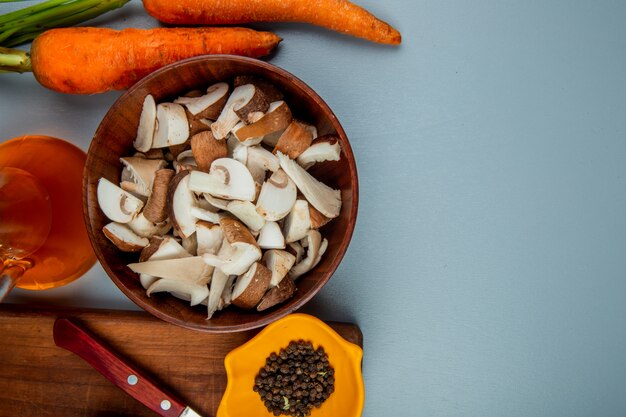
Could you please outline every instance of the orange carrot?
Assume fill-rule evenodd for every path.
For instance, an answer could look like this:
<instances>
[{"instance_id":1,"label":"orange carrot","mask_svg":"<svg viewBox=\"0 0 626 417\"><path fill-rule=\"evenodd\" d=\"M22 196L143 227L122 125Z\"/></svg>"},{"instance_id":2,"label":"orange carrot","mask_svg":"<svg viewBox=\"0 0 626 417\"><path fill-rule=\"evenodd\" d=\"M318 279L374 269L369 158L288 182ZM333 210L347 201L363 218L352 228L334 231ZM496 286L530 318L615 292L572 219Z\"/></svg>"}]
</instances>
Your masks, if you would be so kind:
<instances>
[{"instance_id":1,"label":"orange carrot","mask_svg":"<svg viewBox=\"0 0 626 417\"><path fill-rule=\"evenodd\" d=\"M366 10L346 0L143 0L144 7L151 16L167 24L200 25L233 24L256 22L302 22L322 26L336 31L377 42L388 44L400 44L401 36L399 32L388 24L378 19Z\"/></svg>"},{"instance_id":2,"label":"orange carrot","mask_svg":"<svg viewBox=\"0 0 626 417\"><path fill-rule=\"evenodd\" d=\"M165 65L185 58L206 54L235 54L254 57L268 55L281 40L278 36L270 32L260 32L243 28L184 28L126 29L119 31L102 28L80 27L48 30L36 38L32 45L31 52L32 71L39 83L46 87L63 93L90 94L113 90L126 89L151 72Z\"/></svg>"}]
</instances>

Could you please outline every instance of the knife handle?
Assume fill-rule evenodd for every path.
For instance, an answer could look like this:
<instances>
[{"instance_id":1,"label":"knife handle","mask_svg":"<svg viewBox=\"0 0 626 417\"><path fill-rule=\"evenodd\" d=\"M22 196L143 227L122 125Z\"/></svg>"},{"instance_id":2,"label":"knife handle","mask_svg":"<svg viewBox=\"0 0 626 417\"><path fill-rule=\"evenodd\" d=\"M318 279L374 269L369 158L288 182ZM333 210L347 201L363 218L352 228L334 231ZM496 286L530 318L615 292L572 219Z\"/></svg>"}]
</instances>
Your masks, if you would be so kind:
<instances>
[{"instance_id":1,"label":"knife handle","mask_svg":"<svg viewBox=\"0 0 626 417\"><path fill-rule=\"evenodd\" d=\"M186 408L181 402L159 388L157 383L121 356L102 343L96 336L69 319L60 318L55 321L53 332L55 344L74 353L83 359L104 376L124 391L158 414L165 417L179 417Z\"/></svg>"}]
</instances>

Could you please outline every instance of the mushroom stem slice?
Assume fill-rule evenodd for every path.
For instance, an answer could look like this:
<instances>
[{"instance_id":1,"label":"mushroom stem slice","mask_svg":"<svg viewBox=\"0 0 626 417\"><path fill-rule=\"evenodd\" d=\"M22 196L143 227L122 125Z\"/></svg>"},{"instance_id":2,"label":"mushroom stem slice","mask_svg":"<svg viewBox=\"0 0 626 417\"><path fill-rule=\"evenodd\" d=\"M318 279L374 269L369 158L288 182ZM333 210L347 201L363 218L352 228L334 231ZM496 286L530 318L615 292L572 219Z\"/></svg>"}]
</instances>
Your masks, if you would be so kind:
<instances>
[{"instance_id":1,"label":"mushroom stem slice","mask_svg":"<svg viewBox=\"0 0 626 417\"><path fill-rule=\"evenodd\" d=\"M317 260L322 239L320 233L316 230L310 230L307 234L307 256L289 271L289 277L294 280L312 269L316 260Z\"/></svg>"},{"instance_id":2,"label":"mushroom stem slice","mask_svg":"<svg viewBox=\"0 0 626 417\"><path fill-rule=\"evenodd\" d=\"M196 225L197 253L198 255L211 254L217 254L222 244L223 239L224 239L222 230L219 224L215 224L203 221L199 221Z\"/></svg>"},{"instance_id":3,"label":"mushroom stem slice","mask_svg":"<svg viewBox=\"0 0 626 417\"><path fill-rule=\"evenodd\" d=\"M221 298L226 286L229 279L229 276L220 269L219 268L215 268L211 279L209 295L207 307L207 319L211 319L214 314L218 309Z\"/></svg>"},{"instance_id":4,"label":"mushroom stem slice","mask_svg":"<svg viewBox=\"0 0 626 417\"><path fill-rule=\"evenodd\" d=\"M144 152L149 151L152 146L155 131L156 117L156 104L152 95L148 94L144 99L141 113L137 130L136 138L132 145L139 151Z\"/></svg>"},{"instance_id":5,"label":"mushroom stem slice","mask_svg":"<svg viewBox=\"0 0 626 417\"><path fill-rule=\"evenodd\" d=\"M193 256L175 259L150 260L145 262L132 263L127 266L135 273L143 273L162 278L185 281L190 281L196 283L206 280L208 270L210 270L201 256Z\"/></svg>"},{"instance_id":6,"label":"mushroom stem slice","mask_svg":"<svg viewBox=\"0 0 626 417\"><path fill-rule=\"evenodd\" d=\"M160 170L166 166L167 162L163 160L152 159L148 159L144 157L122 157L120 160L129 174L131 181L138 185L137 192L147 198L151 193L156 171Z\"/></svg>"},{"instance_id":7,"label":"mushroom stem slice","mask_svg":"<svg viewBox=\"0 0 626 417\"><path fill-rule=\"evenodd\" d=\"M119 250L126 252L136 252L140 251L149 244L149 240L144 237L139 236L132 231L129 227L123 224L112 222L103 227L103 233Z\"/></svg>"},{"instance_id":8,"label":"mushroom stem slice","mask_svg":"<svg viewBox=\"0 0 626 417\"><path fill-rule=\"evenodd\" d=\"M104 178L100 178L97 189L98 205L108 219L118 223L128 223L138 214L144 205L143 201Z\"/></svg>"},{"instance_id":9,"label":"mushroom stem slice","mask_svg":"<svg viewBox=\"0 0 626 417\"><path fill-rule=\"evenodd\" d=\"M260 249L256 246L245 243L239 242L232 245L234 250L230 256L224 258L207 253L202 256L206 264L220 269L225 273L229 275L240 275L246 272L253 263L261 259L262 254Z\"/></svg>"},{"instance_id":10,"label":"mushroom stem slice","mask_svg":"<svg viewBox=\"0 0 626 417\"><path fill-rule=\"evenodd\" d=\"M309 203L325 216L332 219L339 216L342 202L341 199L341 192L331 188L316 179L294 161L283 154L279 152L278 156L281 167L302 193Z\"/></svg>"},{"instance_id":11,"label":"mushroom stem slice","mask_svg":"<svg viewBox=\"0 0 626 417\"><path fill-rule=\"evenodd\" d=\"M297 161L304 169L308 169L317 162L332 161L340 161L341 148L337 137L333 135L328 135L315 141L311 146L298 156Z\"/></svg>"},{"instance_id":12,"label":"mushroom stem slice","mask_svg":"<svg viewBox=\"0 0 626 417\"><path fill-rule=\"evenodd\" d=\"M159 279L150 285L146 292L149 297L154 293L159 292L166 292L183 294L189 297L191 306L198 305L209 296L209 290L206 284L203 285L188 281L171 279Z\"/></svg>"}]
</instances>

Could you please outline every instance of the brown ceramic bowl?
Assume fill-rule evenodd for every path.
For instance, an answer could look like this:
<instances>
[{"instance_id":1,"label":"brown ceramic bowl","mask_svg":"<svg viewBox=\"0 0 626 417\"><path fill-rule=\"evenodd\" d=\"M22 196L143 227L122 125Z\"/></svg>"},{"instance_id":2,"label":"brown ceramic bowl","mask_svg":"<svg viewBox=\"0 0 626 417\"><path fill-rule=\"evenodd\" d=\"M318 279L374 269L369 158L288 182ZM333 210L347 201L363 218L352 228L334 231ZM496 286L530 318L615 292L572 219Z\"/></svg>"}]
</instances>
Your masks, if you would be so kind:
<instances>
[{"instance_id":1,"label":"brown ceramic bowl","mask_svg":"<svg viewBox=\"0 0 626 417\"><path fill-rule=\"evenodd\" d=\"M119 98L106 115L97 130L89 148L83 182L84 216L91 243L100 262L114 283L135 303L158 318L183 327L208 332L234 332L260 327L287 315L302 306L314 296L332 276L345 254L355 226L358 203L358 178L353 154L344 130L327 104L306 84L285 70L259 60L227 55L214 55L197 57L171 64L144 78ZM99 209L96 194L97 182L102 176L118 184L122 168L119 158L134 153L132 143L135 138L143 100L148 93L152 94L157 102L169 101L190 90L205 88L212 83L223 81L230 82L235 76L244 74L261 76L280 88L295 117L315 124L320 135L332 133L339 135L342 152L340 161L317 164L309 170L317 178L332 187L341 190L343 203L340 216L321 229L322 235L328 239L329 245L326 253L317 267L297 280L297 294L288 302L262 313L240 310L232 306L215 314L211 320L207 320L205 306L190 307L187 303L167 294L154 294L148 298L136 275L125 266L138 260L138 253L123 253L105 238L101 230L109 221Z\"/></svg>"}]
</instances>

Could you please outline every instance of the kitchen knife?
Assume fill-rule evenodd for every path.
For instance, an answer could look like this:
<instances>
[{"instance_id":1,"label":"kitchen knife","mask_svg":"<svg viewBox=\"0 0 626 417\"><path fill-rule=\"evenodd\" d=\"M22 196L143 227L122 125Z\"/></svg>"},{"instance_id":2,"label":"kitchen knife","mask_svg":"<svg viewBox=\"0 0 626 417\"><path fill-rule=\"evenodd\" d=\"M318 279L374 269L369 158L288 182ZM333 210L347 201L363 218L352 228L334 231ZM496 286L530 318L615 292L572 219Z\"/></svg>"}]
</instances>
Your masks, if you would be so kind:
<instances>
[{"instance_id":1,"label":"kitchen knife","mask_svg":"<svg viewBox=\"0 0 626 417\"><path fill-rule=\"evenodd\" d=\"M74 353L83 359L104 376L120 388L158 414L164 417L201 417L198 413L158 386L156 382L151 379L121 356L109 348L94 335L72 320L64 318L60 318L55 321L53 332L55 344Z\"/></svg>"}]
</instances>

